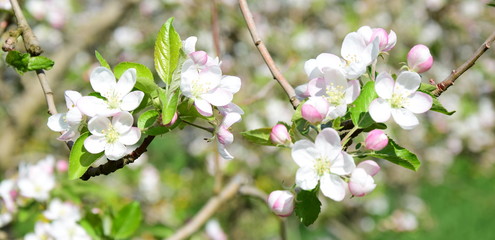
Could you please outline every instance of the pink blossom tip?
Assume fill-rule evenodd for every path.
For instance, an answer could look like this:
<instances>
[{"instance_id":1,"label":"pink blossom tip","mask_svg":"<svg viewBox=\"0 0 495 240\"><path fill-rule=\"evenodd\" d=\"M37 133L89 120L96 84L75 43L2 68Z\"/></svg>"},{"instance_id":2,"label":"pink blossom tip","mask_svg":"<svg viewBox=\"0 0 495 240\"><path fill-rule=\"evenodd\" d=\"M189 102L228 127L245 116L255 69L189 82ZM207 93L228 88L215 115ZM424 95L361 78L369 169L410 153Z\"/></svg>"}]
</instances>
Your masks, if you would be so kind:
<instances>
[{"instance_id":1,"label":"pink blossom tip","mask_svg":"<svg viewBox=\"0 0 495 240\"><path fill-rule=\"evenodd\" d=\"M290 191L284 190L278 190L271 192L267 200L268 205L272 211L273 212L277 215L281 217L286 217L291 215L294 209L294 196Z\"/></svg>"},{"instance_id":2,"label":"pink blossom tip","mask_svg":"<svg viewBox=\"0 0 495 240\"><path fill-rule=\"evenodd\" d=\"M412 72L413 71L414 71L418 73L422 73L428 71L432 66L433 62L433 58L428 47L424 45L420 44L413 46L409 52L407 56L407 60L408 66Z\"/></svg>"},{"instance_id":3,"label":"pink blossom tip","mask_svg":"<svg viewBox=\"0 0 495 240\"><path fill-rule=\"evenodd\" d=\"M369 132L365 140L365 147L368 149L376 151L382 150L384 148L388 145L388 138L385 133L382 130L376 129Z\"/></svg>"}]
</instances>

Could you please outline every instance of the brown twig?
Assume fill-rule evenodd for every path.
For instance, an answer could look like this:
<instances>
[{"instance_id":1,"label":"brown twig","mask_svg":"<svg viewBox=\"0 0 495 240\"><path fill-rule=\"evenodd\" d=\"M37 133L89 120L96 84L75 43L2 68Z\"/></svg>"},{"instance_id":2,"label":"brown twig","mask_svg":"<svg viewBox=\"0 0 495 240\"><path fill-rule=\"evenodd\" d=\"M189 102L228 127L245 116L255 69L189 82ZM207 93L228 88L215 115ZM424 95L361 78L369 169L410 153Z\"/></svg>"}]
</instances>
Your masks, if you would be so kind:
<instances>
[{"instance_id":1,"label":"brown twig","mask_svg":"<svg viewBox=\"0 0 495 240\"><path fill-rule=\"evenodd\" d=\"M221 52L220 43L220 31L218 21L218 17L217 0L212 0L210 1L211 7L211 20L212 36L216 57L220 57Z\"/></svg>"},{"instance_id":2,"label":"brown twig","mask_svg":"<svg viewBox=\"0 0 495 240\"><path fill-rule=\"evenodd\" d=\"M299 104L299 101L296 97L295 90L288 82L277 67L274 62L264 43L258 35L254 21L253 17L245 0L239 0L239 5L251 35L253 41L271 72L274 79L279 83L286 93L289 98L292 105L295 110Z\"/></svg>"},{"instance_id":3,"label":"brown twig","mask_svg":"<svg viewBox=\"0 0 495 240\"><path fill-rule=\"evenodd\" d=\"M451 86L455 84L453 83L466 71L473 66L479 57L490 48L491 44L495 41L495 32L493 32L485 41L468 60L456 69L452 71L450 75L444 80L436 85L437 89L432 92L432 94L438 97L446 90Z\"/></svg>"},{"instance_id":4,"label":"brown twig","mask_svg":"<svg viewBox=\"0 0 495 240\"><path fill-rule=\"evenodd\" d=\"M26 47L26 51L32 55L30 56L36 56L40 55L43 51L41 48L37 39L33 33L25 18L19 5L17 0L10 0L12 7L13 10L17 20L18 28L22 30L22 35L25 47Z\"/></svg>"}]
</instances>

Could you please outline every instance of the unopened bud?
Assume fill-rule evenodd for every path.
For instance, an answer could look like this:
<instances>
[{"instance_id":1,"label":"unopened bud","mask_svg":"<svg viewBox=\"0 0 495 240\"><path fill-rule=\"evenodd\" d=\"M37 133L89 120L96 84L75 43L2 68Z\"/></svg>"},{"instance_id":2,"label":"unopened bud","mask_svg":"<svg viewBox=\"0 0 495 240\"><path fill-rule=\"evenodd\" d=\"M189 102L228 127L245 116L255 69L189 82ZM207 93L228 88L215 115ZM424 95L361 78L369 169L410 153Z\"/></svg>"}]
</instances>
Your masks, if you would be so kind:
<instances>
[{"instance_id":1,"label":"unopened bud","mask_svg":"<svg viewBox=\"0 0 495 240\"><path fill-rule=\"evenodd\" d=\"M279 144L284 145L291 142L290 134L289 133L285 125L283 124L276 124L272 129L270 135L270 140L275 144Z\"/></svg>"},{"instance_id":2,"label":"unopened bud","mask_svg":"<svg viewBox=\"0 0 495 240\"><path fill-rule=\"evenodd\" d=\"M328 113L329 105L328 101L325 98L321 97L311 97L308 101L304 103L301 109L301 113L303 118L309 122L313 124L321 123L326 117L327 113Z\"/></svg>"},{"instance_id":3,"label":"unopened bud","mask_svg":"<svg viewBox=\"0 0 495 240\"><path fill-rule=\"evenodd\" d=\"M273 212L277 215L281 217L286 217L291 215L294 209L294 196L290 191L286 191L278 190L270 193L270 194L267 201L268 205L272 211Z\"/></svg>"},{"instance_id":4,"label":"unopened bud","mask_svg":"<svg viewBox=\"0 0 495 240\"><path fill-rule=\"evenodd\" d=\"M348 184L351 194L358 197L362 197L371 192L375 189L376 185L372 176L367 173L364 169L360 168L355 168L352 173Z\"/></svg>"},{"instance_id":5,"label":"unopened bud","mask_svg":"<svg viewBox=\"0 0 495 240\"><path fill-rule=\"evenodd\" d=\"M377 151L381 150L387 146L388 142L388 138L385 133L382 130L376 129L369 132L365 140L365 147L368 149L372 150Z\"/></svg>"},{"instance_id":6,"label":"unopened bud","mask_svg":"<svg viewBox=\"0 0 495 240\"><path fill-rule=\"evenodd\" d=\"M178 119L178 115L177 112L175 112L173 117L172 118L170 122L164 125L166 127L170 127L175 124L176 120Z\"/></svg>"},{"instance_id":7,"label":"unopened bud","mask_svg":"<svg viewBox=\"0 0 495 240\"><path fill-rule=\"evenodd\" d=\"M375 176L381 169L380 167L375 161L371 160L367 160L360 162L357 166L357 168L361 168L365 170L368 175Z\"/></svg>"},{"instance_id":8,"label":"unopened bud","mask_svg":"<svg viewBox=\"0 0 495 240\"><path fill-rule=\"evenodd\" d=\"M433 62L433 58L428 47L424 45L420 44L418 44L413 47L409 52L407 56L407 61L409 69L418 73L422 73L428 71L432 66Z\"/></svg>"},{"instance_id":9,"label":"unopened bud","mask_svg":"<svg viewBox=\"0 0 495 240\"><path fill-rule=\"evenodd\" d=\"M203 51L196 51L191 53L190 52L189 56L193 61L196 64L201 65L205 65L207 63L208 57L207 53Z\"/></svg>"}]
</instances>

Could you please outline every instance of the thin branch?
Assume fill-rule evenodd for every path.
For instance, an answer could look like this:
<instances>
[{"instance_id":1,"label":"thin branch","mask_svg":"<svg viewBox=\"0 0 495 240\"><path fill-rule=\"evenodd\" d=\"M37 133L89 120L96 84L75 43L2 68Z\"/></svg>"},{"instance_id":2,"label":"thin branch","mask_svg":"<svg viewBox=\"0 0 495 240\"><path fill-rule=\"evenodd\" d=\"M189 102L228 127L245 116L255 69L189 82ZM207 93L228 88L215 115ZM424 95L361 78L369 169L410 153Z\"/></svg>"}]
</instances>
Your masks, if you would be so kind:
<instances>
[{"instance_id":1,"label":"thin branch","mask_svg":"<svg viewBox=\"0 0 495 240\"><path fill-rule=\"evenodd\" d=\"M212 0L210 1L211 7L211 21L212 35L215 52L216 56L220 57L221 52L220 43L220 31L218 21L218 15L217 0Z\"/></svg>"},{"instance_id":2,"label":"thin branch","mask_svg":"<svg viewBox=\"0 0 495 240\"><path fill-rule=\"evenodd\" d=\"M452 73L444 80L436 85L437 89L432 92L432 94L438 97L451 86L455 84L453 83L466 71L473 66L479 57L490 48L491 44L495 41L495 32L493 32L485 41L468 60L456 69L452 71Z\"/></svg>"},{"instance_id":3,"label":"thin branch","mask_svg":"<svg viewBox=\"0 0 495 240\"><path fill-rule=\"evenodd\" d=\"M13 10L17 20L18 28L22 30L22 35L25 47L26 47L27 52L31 54L32 56L36 56L40 55L43 51L41 48L37 39L33 33L25 18L19 5L17 0L10 0L12 7Z\"/></svg>"},{"instance_id":4,"label":"thin branch","mask_svg":"<svg viewBox=\"0 0 495 240\"><path fill-rule=\"evenodd\" d=\"M189 237L196 232L205 224L207 220L211 218L219 209L223 207L226 202L230 200L236 196L239 190L243 185L247 184L248 180L246 176L239 174L232 178L232 179L223 189L219 194L211 198L195 216L178 230L175 234L168 238L168 240L178 240L185 239Z\"/></svg>"},{"instance_id":5,"label":"thin branch","mask_svg":"<svg viewBox=\"0 0 495 240\"><path fill-rule=\"evenodd\" d=\"M258 35L254 21L253 17L245 0L239 0L239 5L251 35L253 41L271 72L274 79L279 83L286 93L289 98L292 105L295 110L299 104L299 100L296 98L296 94L294 89L288 82L277 67L274 62L264 43Z\"/></svg>"}]
</instances>

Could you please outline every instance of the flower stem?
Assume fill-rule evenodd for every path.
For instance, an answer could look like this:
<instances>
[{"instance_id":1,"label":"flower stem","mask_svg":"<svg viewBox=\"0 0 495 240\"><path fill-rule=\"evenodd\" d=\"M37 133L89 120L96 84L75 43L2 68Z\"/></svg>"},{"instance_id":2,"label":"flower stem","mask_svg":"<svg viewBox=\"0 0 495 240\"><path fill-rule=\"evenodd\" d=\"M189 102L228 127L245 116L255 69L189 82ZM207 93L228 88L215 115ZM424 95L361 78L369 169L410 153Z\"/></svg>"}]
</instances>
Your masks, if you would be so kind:
<instances>
[{"instance_id":1,"label":"flower stem","mask_svg":"<svg viewBox=\"0 0 495 240\"><path fill-rule=\"evenodd\" d=\"M342 146L345 146L350 139L352 135L355 131L359 129L359 127L358 126L354 126L346 135L342 140L341 143Z\"/></svg>"},{"instance_id":2,"label":"flower stem","mask_svg":"<svg viewBox=\"0 0 495 240\"><path fill-rule=\"evenodd\" d=\"M180 120L183 122L187 124L198 128L204 130L213 134L214 133L214 129L213 128L209 128L198 125L191 122L186 121L184 120Z\"/></svg>"}]
</instances>

